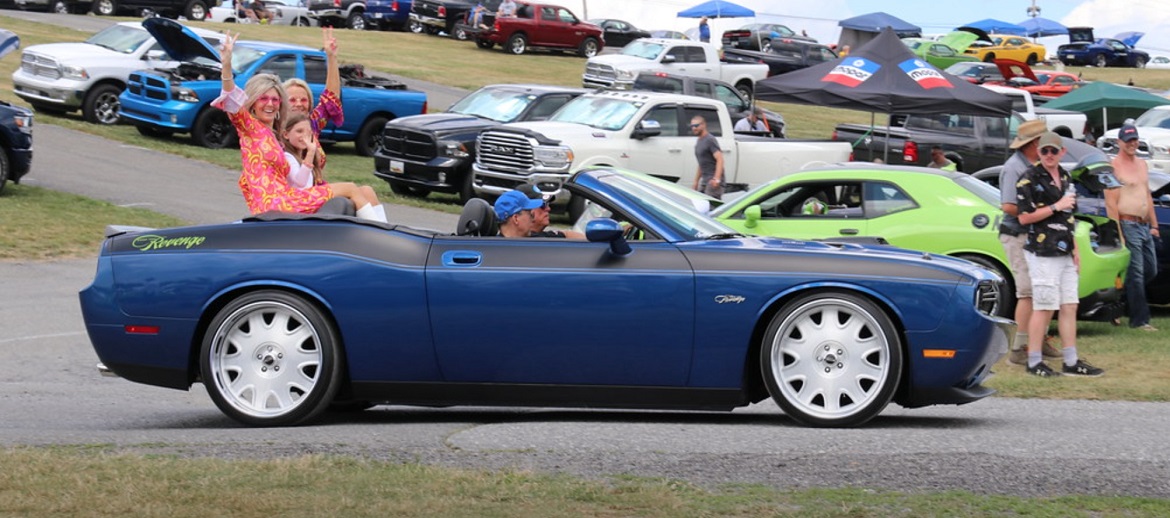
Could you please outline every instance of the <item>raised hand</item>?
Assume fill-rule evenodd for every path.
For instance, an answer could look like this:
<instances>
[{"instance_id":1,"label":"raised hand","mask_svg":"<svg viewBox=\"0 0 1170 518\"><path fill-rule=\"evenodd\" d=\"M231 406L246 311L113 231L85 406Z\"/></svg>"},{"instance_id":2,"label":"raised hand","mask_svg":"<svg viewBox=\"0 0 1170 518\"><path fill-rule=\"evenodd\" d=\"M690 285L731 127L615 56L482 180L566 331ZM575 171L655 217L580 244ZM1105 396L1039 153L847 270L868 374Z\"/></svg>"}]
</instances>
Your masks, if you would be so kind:
<instances>
[{"instance_id":1,"label":"raised hand","mask_svg":"<svg viewBox=\"0 0 1170 518\"><path fill-rule=\"evenodd\" d=\"M323 27L323 49L331 59L336 56L338 45L333 33L333 27Z\"/></svg>"}]
</instances>

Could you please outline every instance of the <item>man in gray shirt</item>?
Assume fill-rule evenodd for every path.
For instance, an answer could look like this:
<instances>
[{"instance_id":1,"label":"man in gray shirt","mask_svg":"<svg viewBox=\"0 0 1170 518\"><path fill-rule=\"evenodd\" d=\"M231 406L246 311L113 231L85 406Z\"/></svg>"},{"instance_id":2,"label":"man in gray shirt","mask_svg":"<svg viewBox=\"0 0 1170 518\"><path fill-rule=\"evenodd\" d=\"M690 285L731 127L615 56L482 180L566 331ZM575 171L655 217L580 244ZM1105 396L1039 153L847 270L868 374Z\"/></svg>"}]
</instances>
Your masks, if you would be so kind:
<instances>
[{"instance_id":1,"label":"man in gray shirt","mask_svg":"<svg viewBox=\"0 0 1170 518\"><path fill-rule=\"evenodd\" d=\"M691 129L693 134L699 137L695 149L698 166L693 186L695 190L720 200L723 193L724 162L721 148L716 138L708 132L706 119L699 115L695 115L691 121Z\"/></svg>"},{"instance_id":2,"label":"man in gray shirt","mask_svg":"<svg viewBox=\"0 0 1170 518\"><path fill-rule=\"evenodd\" d=\"M1028 327L1033 309L1031 278L1023 249L1027 236L1027 228L1019 222L1016 186L1023 173L1039 161L1038 140L1048 130L1043 120L1031 120L1020 125L1016 137L1010 145L1015 151L1002 168L999 179L1003 216L999 229L999 238L1008 259L1016 289L1016 305L1014 318L1018 325L1017 335L1008 359L1012 364L1027 365L1026 345L1028 340ZM1043 356L1051 358L1061 358L1061 353L1045 341L1042 348Z\"/></svg>"}]
</instances>

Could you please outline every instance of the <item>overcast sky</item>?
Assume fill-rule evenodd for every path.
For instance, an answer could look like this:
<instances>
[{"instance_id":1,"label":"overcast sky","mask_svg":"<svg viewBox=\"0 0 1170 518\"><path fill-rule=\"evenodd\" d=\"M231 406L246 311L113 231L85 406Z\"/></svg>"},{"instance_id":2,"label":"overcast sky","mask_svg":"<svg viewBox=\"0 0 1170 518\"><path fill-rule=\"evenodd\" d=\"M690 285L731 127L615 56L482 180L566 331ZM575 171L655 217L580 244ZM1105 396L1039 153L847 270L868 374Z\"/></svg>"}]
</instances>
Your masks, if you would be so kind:
<instances>
[{"instance_id":1,"label":"overcast sky","mask_svg":"<svg viewBox=\"0 0 1170 518\"><path fill-rule=\"evenodd\" d=\"M797 31L805 30L822 42L835 43L840 35L839 20L863 14L882 11L919 26L927 33L944 33L960 25L988 18L1017 23L1028 18L1027 11L1033 0L964 0L955 2L935 0L816 0L809 2L785 0L732 0L757 12L756 19L719 19L711 22L714 35L747 23L769 21L782 23ZM1136 46L1153 54L1170 54L1170 2L1161 0L1036 0L1041 16L1072 26L1092 26L1097 37L1110 37L1121 31L1138 31L1147 33ZM570 8L580 16L623 19L645 29L668 29L685 30L697 26L697 20L678 18L676 13L706 0L549 0ZM1067 37L1061 36L1041 39L1051 54L1059 44L1067 42Z\"/></svg>"}]
</instances>

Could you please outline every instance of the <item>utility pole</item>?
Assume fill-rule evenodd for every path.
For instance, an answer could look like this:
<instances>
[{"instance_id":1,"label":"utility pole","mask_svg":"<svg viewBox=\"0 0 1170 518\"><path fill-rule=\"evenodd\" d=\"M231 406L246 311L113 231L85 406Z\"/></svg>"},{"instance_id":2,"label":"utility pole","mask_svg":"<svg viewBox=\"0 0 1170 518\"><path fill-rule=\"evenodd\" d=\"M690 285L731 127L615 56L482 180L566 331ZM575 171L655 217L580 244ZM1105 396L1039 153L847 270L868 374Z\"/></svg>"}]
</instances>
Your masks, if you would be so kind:
<instances>
[{"instance_id":1,"label":"utility pole","mask_svg":"<svg viewBox=\"0 0 1170 518\"><path fill-rule=\"evenodd\" d=\"M1032 0L1032 5L1028 7L1026 11L1028 16L1035 18L1039 16L1041 12L1041 8L1035 4L1037 0Z\"/></svg>"}]
</instances>

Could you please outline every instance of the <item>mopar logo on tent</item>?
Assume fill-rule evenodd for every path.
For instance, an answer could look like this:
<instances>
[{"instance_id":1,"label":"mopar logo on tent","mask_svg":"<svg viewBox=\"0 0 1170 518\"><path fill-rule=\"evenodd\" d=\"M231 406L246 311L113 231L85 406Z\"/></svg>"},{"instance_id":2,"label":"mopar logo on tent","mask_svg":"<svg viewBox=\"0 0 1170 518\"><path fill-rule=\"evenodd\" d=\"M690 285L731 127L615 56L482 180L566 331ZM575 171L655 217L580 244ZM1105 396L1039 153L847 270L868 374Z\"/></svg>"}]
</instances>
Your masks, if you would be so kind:
<instances>
[{"instance_id":1,"label":"mopar logo on tent","mask_svg":"<svg viewBox=\"0 0 1170 518\"><path fill-rule=\"evenodd\" d=\"M912 79L925 89L929 89L941 87L946 88L953 88L954 86L937 70L922 60L916 59L912 59L901 62L898 66Z\"/></svg>"},{"instance_id":2,"label":"mopar logo on tent","mask_svg":"<svg viewBox=\"0 0 1170 518\"><path fill-rule=\"evenodd\" d=\"M835 82L850 87L856 87L868 79L882 67L879 64L864 58L859 57L854 59L847 59L843 61L822 78L822 81Z\"/></svg>"}]
</instances>

